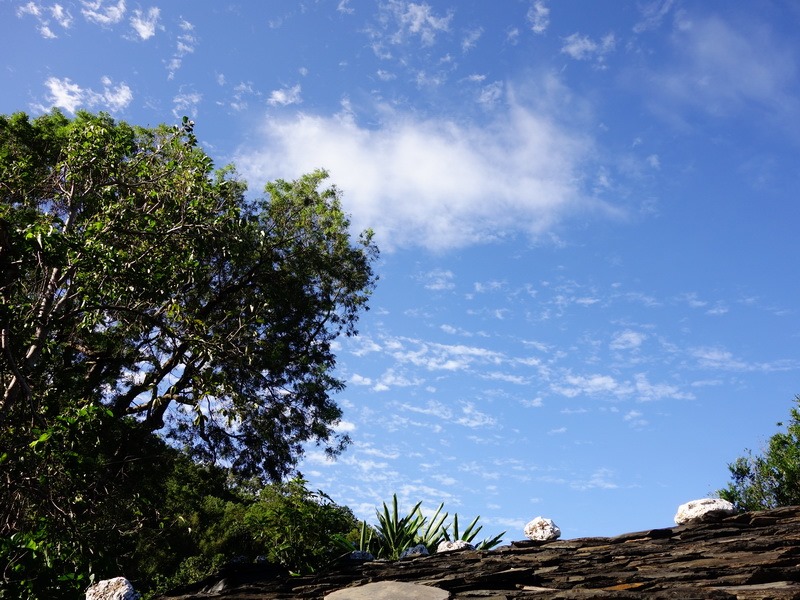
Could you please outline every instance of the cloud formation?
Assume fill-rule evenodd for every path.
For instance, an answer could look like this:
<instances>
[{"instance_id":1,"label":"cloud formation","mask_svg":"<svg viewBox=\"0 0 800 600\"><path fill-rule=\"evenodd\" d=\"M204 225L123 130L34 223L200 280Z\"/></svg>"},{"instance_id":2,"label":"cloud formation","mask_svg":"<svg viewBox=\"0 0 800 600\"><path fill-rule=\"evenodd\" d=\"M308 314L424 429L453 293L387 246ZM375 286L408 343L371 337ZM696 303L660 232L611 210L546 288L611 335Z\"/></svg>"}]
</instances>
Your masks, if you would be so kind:
<instances>
[{"instance_id":1,"label":"cloud formation","mask_svg":"<svg viewBox=\"0 0 800 600\"><path fill-rule=\"evenodd\" d=\"M124 109L129 105L133 98L132 90L124 81L116 86L108 76L101 79L103 87L102 91L97 91L90 88L85 88L74 82L69 78L49 77L44 84L48 91L45 101L49 103L48 107L39 107L45 110L50 107L59 107L73 114L79 109L100 109L115 113Z\"/></svg>"},{"instance_id":2,"label":"cloud formation","mask_svg":"<svg viewBox=\"0 0 800 600\"><path fill-rule=\"evenodd\" d=\"M110 26L119 23L124 17L126 10L126 5L125 0L119 0L115 3L111 2L107 3L102 0L81 0L82 7L81 12L86 20L104 26Z\"/></svg>"},{"instance_id":3,"label":"cloud formation","mask_svg":"<svg viewBox=\"0 0 800 600\"><path fill-rule=\"evenodd\" d=\"M145 12L138 9L134 10L130 22L132 27L140 39L146 40L154 36L157 28L161 10L157 7L152 7Z\"/></svg>"},{"instance_id":4,"label":"cloud formation","mask_svg":"<svg viewBox=\"0 0 800 600\"><path fill-rule=\"evenodd\" d=\"M507 103L487 125L454 122L445 118L421 118L415 115L390 112L376 129L361 126L350 112L329 116L301 113L290 116L269 116L263 122L259 145L241 148L235 160L241 171L255 188L276 177L297 176L317 168L328 168L333 181L344 191L345 209L352 214L355 228L373 227L384 250L411 245L440 250L503 239L520 234L535 237L550 231L568 214L580 211L614 211L607 205L584 192L581 173L584 162L592 158L592 141L586 135L560 125L552 113L516 102L510 93ZM298 101L299 85L292 89L273 92L271 103L283 105Z\"/></svg>"}]
</instances>

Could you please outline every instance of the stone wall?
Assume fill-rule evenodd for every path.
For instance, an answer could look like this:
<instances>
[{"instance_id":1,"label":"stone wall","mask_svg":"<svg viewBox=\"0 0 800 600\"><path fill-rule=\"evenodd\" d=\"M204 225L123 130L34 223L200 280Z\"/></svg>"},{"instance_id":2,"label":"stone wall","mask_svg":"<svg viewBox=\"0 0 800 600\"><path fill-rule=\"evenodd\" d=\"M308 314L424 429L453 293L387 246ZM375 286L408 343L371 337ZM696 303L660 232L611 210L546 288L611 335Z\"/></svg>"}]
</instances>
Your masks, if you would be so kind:
<instances>
[{"instance_id":1,"label":"stone wall","mask_svg":"<svg viewBox=\"0 0 800 600\"><path fill-rule=\"evenodd\" d=\"M371 583L391 581L420 584L447 591L450 598L489 600L599 598L749 599L800 599L800 506L731 516L712 522L698 522L605 538L584 538L544 542L520 541L489 552L467 551L389 562L342 563L317 576L293 577L259 571L256 567L227 573L189 589L174 592L163 599L184 600L219 597L228 600L324 599L327 594L346 588L357 589Z\"/></svg>"}]
</instances>

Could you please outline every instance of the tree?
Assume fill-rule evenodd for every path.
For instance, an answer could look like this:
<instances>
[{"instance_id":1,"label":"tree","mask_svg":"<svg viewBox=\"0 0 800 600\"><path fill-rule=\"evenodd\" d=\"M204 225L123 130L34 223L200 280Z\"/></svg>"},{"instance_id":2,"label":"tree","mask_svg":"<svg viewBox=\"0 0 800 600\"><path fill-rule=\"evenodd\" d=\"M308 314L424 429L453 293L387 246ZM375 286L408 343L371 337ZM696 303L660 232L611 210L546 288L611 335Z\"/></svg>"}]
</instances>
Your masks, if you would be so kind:
<instances>
[{"instance_id":1,"label":"tree","mask_svg":"<svg viewBox=\"0 0 800 600\"><path fill-rule=\"evenodd\" d=\"M231 166L215 171L210 157L198 147L190 120L177 127L140 128L81 111L72 121L57 111L32 120L22 113L0 118L0 467L0 536L33 546L32 531L67 531L95 517L127 486L140 483L132 476L141 461L158 461L140 451L154 432L187 449L196 460L225 465L240 476L279 480L292 471L306 442L321 444L330 455L340 453L349 440L333 430L342 413L331 396L344 386L334 375L335 359L331 344L338 335L351 335L376 281L371 265L378 253L369 230L353 240L336 187L321 188L327 174L320 170L295 180L269 183L262 197L250 200ZM86 514L74 508L76 498L88 506Z\"/></svg>"},{"instance_id":2,"label":"tree","mask_svg":"<svg viewBox=\"0 0 800 600\"><path fill-rule=\"evenodd\" d=\"M790 409L790 419L785 432L779 432L771 436L762 454L754 454L748 450L746 456L740 457L729 465L732 480L725 489L717 491L720 497L731 502L741 510L762 510L800 504L800 395L795 398L796 406ZM783 427L784 423L778 423L778 427Z\"/></svg>"}]
</instances>

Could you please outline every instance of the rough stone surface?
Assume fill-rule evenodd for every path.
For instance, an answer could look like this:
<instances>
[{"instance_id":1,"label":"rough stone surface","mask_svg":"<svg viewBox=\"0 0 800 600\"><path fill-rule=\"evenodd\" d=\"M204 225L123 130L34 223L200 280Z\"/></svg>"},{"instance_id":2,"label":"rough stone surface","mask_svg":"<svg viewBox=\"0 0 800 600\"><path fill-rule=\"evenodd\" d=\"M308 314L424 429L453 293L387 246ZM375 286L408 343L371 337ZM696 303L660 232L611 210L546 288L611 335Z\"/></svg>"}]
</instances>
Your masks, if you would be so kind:
<instances>
[{"instance_id":1,"label":"rough stone surface","mask_svg":"<svg viewBox=\"0 0 800 600\"><path fill-rule=\"evenodd\" d=\"M416 557L427 556L430 554L427 548L424 544L420 544L413 547L407 549L401 553L399 558L402 559Z\"/></svg>"},{"instance_id":2,"label":"rough stone surface","mask_svg":"<svg viewBox=\"0 0 800 600\"><path fill-rule=\"evenodd\" d=\"M423 585L399 582L378 582L356 587L347 588L332 593L325 596L325 600L448 600L450 594L445 590Z\"/></svg>"},{"instance_id":3,"label":"rough stone surface","mask_svg":"<svg viewBox=\"0 0 800 600\"><path fill-rule=\"evenodd\" d=\"M135 590L131 583L124 576L101 581L89 587L86 592L85 597L86 600L139 600L140 596Z\"/></svg>"},{"instance_id":4,"label":"rough stone surface","mask_svg":"<svg viewBox=\"0 0 800 600\"><path fill-rule=\"evenodd\" d=\"M733 504L728 501L717 498L703 498L705 499L694 500L680 505L674 518L675 523L679 525L698 520L707 521L735 514L736 510Z\"/></svg>"},{"instance_id":5,"label":"rough stone surface","mask_svg":"<svg viewBox=\"0 0 800 600\"><path fill-rule=\"evenodd\" d=\"M557 540L561 535L561 530L551 519L540 517L536 517L525 526L524 530L524 534L528 539L536 541L546 541Z\"/></svg>"},{"instance_id":6,"label":"rough stone surface","mask_svg":"<svg viewBox=\"0 0 800 600\"><path fill-rule=\"evenodd\" d=\"M440 543L437 547L437 553L450 552L466 550L475 550L475 546L463 540L456 540L452 541L444 541Z\"/></svg>"},{"instance_id":7,"label":"rough stone surface","mask_svg":"<svg viewBox=\"0 0 800 600\"><path fill-rule=\"evenodd\" d=\"M549 541L521 541L493 551L462 551L396 561L344 562L314 576L292 577L277 569L225 574L228 584L225 591L215 595L206 593L213 583L213 579L168 595L169 600L196 600L222 597L226 600L320 600L339 590L390 581L421 584L449 592L451 600L505 600L634 599L639 598L695 600L800 600L800 507L788 507L768 511L738 514L707 522L703 521L609 537Z\"/></svg>"}]
</instances>

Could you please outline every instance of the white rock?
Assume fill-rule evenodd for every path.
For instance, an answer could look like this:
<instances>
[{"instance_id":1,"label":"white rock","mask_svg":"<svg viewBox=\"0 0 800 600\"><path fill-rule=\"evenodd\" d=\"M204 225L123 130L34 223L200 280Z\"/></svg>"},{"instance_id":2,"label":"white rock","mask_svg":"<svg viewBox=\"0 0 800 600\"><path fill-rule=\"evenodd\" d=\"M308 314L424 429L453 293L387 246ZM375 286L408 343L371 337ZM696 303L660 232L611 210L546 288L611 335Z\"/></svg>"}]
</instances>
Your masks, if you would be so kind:
<instances>
[{"instance_id":1,"label":"white rock","mask_svg":"<svg viewBox=\"0 0 800 600\"><path fill-rule=\"evenodd\" d=\"M737 513L734 505L728 501L717 498L706 498L688 502L684 504L680 505L674 518L676 524L680 525L697 520L703 521L708 520L713 520Z\"/></svg>"},{"instance_id":2,"label":"white rock","mask_svg":"<svg viewBox=\"0 0 800 600\"><path fill-rule=\"evenodd\" d=\"M409 548L405 550L401 553L399 558L415 557L424 556L428 556L429 552L424 544L419 544L419 545Z\"/></svg>"},{"instance_id":3,"label":"white rock","mask_svg":"<svg viewBox=\"0 0 800 600\"><path fill-rule=\"evenodd\" d=\"M110 579L101 581L89 587L86 592L85 597L86 600L139 600L140 596L135 590L129 581L123 577L117 577Z\"/></svg>"},{"instance_id":4,"label":"white rock","mask_svg":"<svg viewBox=\"0 0 800 600\"><path fill-rule=\"evenodd\" d=\"M452 541L441 541L437 547L437 553L451 552L455 551L466 550L475 550L475 546L463 540L456 540Z\"/></svg>"},{"instance_id":5,"label":"white rock","mask_svg":"<svg viewBox=\"0 0 800 600\"><path fill-rule=\"evenodd\" d=\"M528 539L536 541L549 541L558 539L561 535L561 530L551 519L540 517L536 517L525 526L524 533Z\"/></svg>"}]
</instances>

